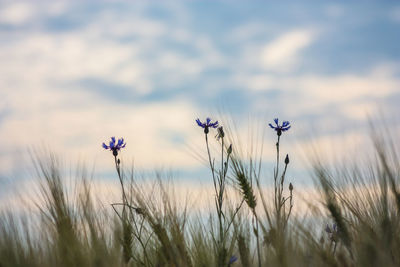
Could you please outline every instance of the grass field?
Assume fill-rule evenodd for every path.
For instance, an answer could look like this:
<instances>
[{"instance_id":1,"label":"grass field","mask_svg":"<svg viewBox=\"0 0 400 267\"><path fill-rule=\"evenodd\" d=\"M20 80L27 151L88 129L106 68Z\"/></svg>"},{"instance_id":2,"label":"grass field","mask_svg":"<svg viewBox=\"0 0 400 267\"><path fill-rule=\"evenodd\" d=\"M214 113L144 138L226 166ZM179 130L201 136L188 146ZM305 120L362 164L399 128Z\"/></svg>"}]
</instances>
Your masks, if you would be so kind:
<instances>
[{"instance_id":1,"label":"grass field","mask_svg":"<svg viewBox=\"0 0 400 267\"><path fill-rule=\"evenodd\" d=\"M317 156L312 157L312 174L318 196L308 201L307 211L302 217L296 210L296 183L288 183L285 172L290 166L290 156L279 150L291 125L287 122L271 124L271 129L277 133L276 146L276 165L269 177L261 177L262 161L256 152L247 156L240 152L240 146L219 124L210 120L202 121L198 120L199 132L204 135L213 193L211 212L196 213L175 196L173 184L160 173L145 188L130 168L124 169L119 157L125 143L123 139L113 139L102 146L107 150L104 155L115 163L115 182L120 185L120 201L113 203L99 203L91 186L91 179L84 170L76 173L75 195L68 190L57 157L51 154L35 154L33 158L39 176L40 200L39 213L27 211L22 214L11 208L0 211L0 266L67 266L289 266L400 266L400 201L398 148L387 131L371 130L371 139L375 151L373 155L357 155L353 162L346 161L330 167L319 161ZM263 180L268 178L273 181L272 190L265 191ZM209 149L214 141L220 149L218 153Z\"/></svg>"}]
</instances>

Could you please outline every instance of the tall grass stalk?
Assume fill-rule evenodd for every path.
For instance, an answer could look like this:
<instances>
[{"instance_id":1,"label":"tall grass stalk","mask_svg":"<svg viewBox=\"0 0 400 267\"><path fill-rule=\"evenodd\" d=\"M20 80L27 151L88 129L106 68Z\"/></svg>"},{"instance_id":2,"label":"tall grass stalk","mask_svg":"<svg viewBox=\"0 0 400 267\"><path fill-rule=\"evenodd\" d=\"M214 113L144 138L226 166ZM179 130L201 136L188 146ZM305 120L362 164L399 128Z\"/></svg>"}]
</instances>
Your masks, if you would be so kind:
<instances>
[{"instance_id":1,"label":"tall grass stalk","mask_svg":"<svg viewBox=\"0 0 400 267\"><path fill-rule=\"evenodd\" d=\"M37 267L64 266L219 266L363 266L400 266L400 167L398 157L398 145L388 135L388 131L374 131L372 137L373 154L361 155L332 165L324 164L321 158L317 158L313 171L319 195L309 199L310 207L305 215L296 213L299 202L293 207L293 185L287 186L286 169L289 163L282 160L279 154L276 158L278 163L270 180L275 187L270 193L265 189L261 158L255 153L246 158L238 152L241 148L226 137L219 138L218 149L223 154L213 158L211 152L209 159L214 175L212 193L215 201L211 211L197 214L189 203L178 199L175 185L164 174L157 172L148 179L143 179L134 172L124 172L122 162L115 158L117 176L114 183L122 190L116 203L102 200L93 186L97 179L88 175L84 168L78 168L72 184L68 184L65 169L58 158L50 153L34 155L39 187L39 199L33 200L36 204L34 209L17 210L18 204L14 203L0 212L0 266L33 266ZM235 197L231 189L240 191L239 197ZM282 153L279 140L276 153Z\"/></svg>"}]
</instances>

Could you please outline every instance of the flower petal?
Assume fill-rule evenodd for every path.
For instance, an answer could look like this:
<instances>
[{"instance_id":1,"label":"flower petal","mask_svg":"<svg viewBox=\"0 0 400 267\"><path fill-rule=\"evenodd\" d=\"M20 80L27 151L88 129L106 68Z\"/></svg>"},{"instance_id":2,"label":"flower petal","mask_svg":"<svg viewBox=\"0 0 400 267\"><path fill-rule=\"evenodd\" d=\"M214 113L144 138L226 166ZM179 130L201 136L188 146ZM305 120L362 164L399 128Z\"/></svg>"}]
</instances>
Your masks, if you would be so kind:
<instances>
[{"instance_id":1,"label":"flower petal","mask_svg":"<svg viewBox=\"0 0 400 267\"><path fill-rule=\"evenodd\" d=\"M115 137L113 141L112 139L109 143L110 150L111 148L112 150L115 146Z\"/></svg>"},{"instance_id":2,"label":"flower petal","mask_svg":"<svg viewBox=\"0 0 400 267\"><path fill-rule=\"evenodd\" d=\"M121 139L118 139L118 146L121 146L123 143L124 139L123 138L119 138Z\"/></svg>"},{"instance_id":3,"label":"flower petal","mask_svg":"<svg viewBox=\"0 0 400 267\"><path fill-rule=\"evenodd\" d=\"M199 126L204 128L204 127L199 118L197 119L196 120L196 121L198 125Z\"/></svg>"},{"instance_id":4,"label":"flower petal","mask_svg":"<svg viewBox=\"0 0 400 267\"><path fill-rule=\"evenodd\" d=\"M235 262L236 262L238 258L234 255L230 257L228 265L229 264L230 265Z\"/></svg>"}]
</instances>

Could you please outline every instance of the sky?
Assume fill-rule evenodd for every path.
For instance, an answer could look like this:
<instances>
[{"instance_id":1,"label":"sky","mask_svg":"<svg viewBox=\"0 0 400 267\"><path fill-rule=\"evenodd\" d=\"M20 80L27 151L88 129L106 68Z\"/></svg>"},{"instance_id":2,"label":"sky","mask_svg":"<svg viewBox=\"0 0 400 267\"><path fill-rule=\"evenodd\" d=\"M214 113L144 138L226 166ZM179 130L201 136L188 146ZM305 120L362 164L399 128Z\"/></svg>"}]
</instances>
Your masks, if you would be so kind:
<instances>
[{"instance_id":1,"label":"sky","mask_svg":"<svg viewBox=\"0 0 400 267\"><path fill-rule=\"evenodd\" d=\"M116 182L112 156L100 147L113 136L126 138L127 146L120 154L128 167L133 161L136 168L145 172L157 169L170 170L187 182L195 181L212 182L206 164L195 154L205 156L204 134L195 122L196 117L202 120L209 116L227 127L235 125L237 134L248 140L246 133L264 130L266 134L251 141L257 146L265 143L262 153L267 172L272 172L276 134L267 126L275 117L290 121L293 127L282 138L282 151L291 155L290 177L299 184L309 184L309 166L305 160L315 146L328 154L347 155L348 151L367 151L369 116L376 127L381 127L383 123L379 114L383 114L393 132L399 132L400 90L400 4L395 1L305 1L297 2L235 1L0 1L0 140L0 200L10 197L10 188L19 188L24 183L29 185L33 176L29 150L47 148L72 163L82 162L95 169L95 179Z\"/></svg>"}]
</instances>

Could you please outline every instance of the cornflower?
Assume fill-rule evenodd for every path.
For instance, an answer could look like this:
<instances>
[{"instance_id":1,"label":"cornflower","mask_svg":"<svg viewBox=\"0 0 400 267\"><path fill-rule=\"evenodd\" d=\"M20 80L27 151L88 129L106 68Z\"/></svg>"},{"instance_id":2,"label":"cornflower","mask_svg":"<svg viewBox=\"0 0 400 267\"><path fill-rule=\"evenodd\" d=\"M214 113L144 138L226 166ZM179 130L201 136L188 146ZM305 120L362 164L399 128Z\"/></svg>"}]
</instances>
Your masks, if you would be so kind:
<instances>
[{"instance_id":1,"label":"cornflower","mask_svg":"<svg viewBox=\"0 0 400 267\"><path fill-rule=\"evenodd\" d=\"M107 145L103 142L102 146L104 149L112 151L114 156L116 157L118 155L118 151L122 148L125 148L126 144L125 142L124 144L124 139L122 138L118 139L117 143L115 137L111 137L111 142L110 140L109 145Z\"/></svg>"},{"instance_id":2,"label":"cornflower","mask_svg":"<svg viewBox=\"0 0 400 267\"><path fill-rule=\"evenodd\" d=\"M210 127L213 128L217 128L218 126L218 121L212 122L210 118L206 118L206 122L201 122L199 118L197 119L196 120L197 124L202 128L204 128L204 133L207 134L209 133L209 129Z\"/></svg>"},{"instance_id":3,"label":"cornflower","mask_svg":"<svg viewBox=\"0 0 400 267\"><path fill-rule=\"evenodd\" d=\"M282 132L289 130L291 128L290 123L289 121L283 121L282 125L279 125L279 121L278 118L275 118L274 121L276 125L277 126L273 126L270 122L269 125L270 127L276 131L278 136L281 136Z\"/></svg>"}]
</instances>

